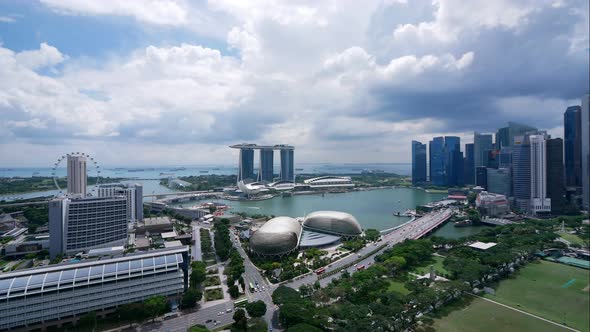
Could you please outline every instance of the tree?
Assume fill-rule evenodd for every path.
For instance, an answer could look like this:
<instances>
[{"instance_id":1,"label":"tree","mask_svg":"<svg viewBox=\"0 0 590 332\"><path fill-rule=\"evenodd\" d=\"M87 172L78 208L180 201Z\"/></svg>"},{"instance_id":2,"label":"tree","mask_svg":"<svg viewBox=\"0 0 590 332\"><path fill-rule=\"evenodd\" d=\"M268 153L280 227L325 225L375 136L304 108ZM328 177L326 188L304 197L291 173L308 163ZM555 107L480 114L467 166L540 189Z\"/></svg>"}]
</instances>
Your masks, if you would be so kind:
<instances>
[{"instance_id":1,"label":"tree","mask_svg":"<svg viewBox=\"0 0 590 332\"><path fill-rule=\"evenodd\" d=\"M247 331L250 332L265 332L269 331L269 329L267 323L261 318L252 318L248 323Z\"/></svg>"},{"instance_id":2,"label":"tree","mask_svg":"<svg viewBox=\"0 0 590 332\"><path fill-rule=\"evenodd\" d=\"M165 296L155 296L150 298L145 301L145 306L147 311L152 319L153 321L158 316L164 314L168 309L168 305Z\"/></svg>"},{"instance_id":3,"label":"tree","mask_svg":"<svg viewBox=\"0 0 590 332\"><path fill-rule=\"evenodd\" d=\"M195 288L197 284L198 284L202 282L206 279L206 265L204 262L200 261L195 261L191 263L191 272L190 281L191 287Z\"/></svg>"},{"instance_id":4,"label":"tree","mask_svg":"<svg viewBox=\"0 0 590 332\"><path fill-rule=\"evenodd\" d=\"M266 304L263 301L259 300L254 302L249 303L246 305L246 309L248 313L251 317L260 317L264 316L267 310Z\"/></svg>"},{"instance_id":5,"label":"tree","mask_svg":"<svg viewBox=\"0 0 590 332\"><path fill-rule=\"evenodd\" d=\"M191 327L190 327L187 332L209 332L209 329L202 325L195 325Z\"/></svg>"},{"instance_id":6,"label":"tree","mask_svg":"<svg viewBox=\"0 0 590 332\"><path fill-rule=\"evenodd\" d=\"M239 297L240 294L239 289L236 285L232 285L228 287L228 293L229 293L231 297L235 299L235 298Z\"/></svg>"},{"instance_id":7,"label":"tree","mask_svg":"<svg viewBox=\"0 0 590 332\"><path fill-rule=\"evenodd\" d=\"M181 302L181 308L185 309L187 308L191 308L195 307L196 303L201 300L202 296L202 292L198 290L193 288L189 288L183 295Z\"/></svg>"},{"instance_id":8,"label":"tree","mask_svg":"<svg viewBox=\"0 0 590 332\"><path fill-rule=\"evenodd\" d=\"M247 329L247 320L245 312L243 309L236 309L233 316L234 322L232 326L232 331L246 331Z\"/></svg>"},{"instance_id":9,"label":"tree","mask_svg":"<svg viewBox=\"0 0 590 332\"><path fill-rule=\"evenodd\" d=\"M366 230L365 231L365 238L369 241L376 241L379 239L381 235L379 231L375 229L368 229Z\"/></svg>"},{"instance_id":10,"label":"tree","mask_svg":"<svg viewBox=\"0 0 590 332\"><path fill-rule=\"evenodd\" d=\"M279 305L284 304L288 302L296 302L301 300L300 294L295 290L292 288L285 286L281 285L273 292L272 297L274 303Z\"/></svg>"},{"instance_id":11,"label":"tree","mask_svg":"<svg viewBox=\"0 0 590 332\"><path fill-rule=\"evenodd\" d=\"M287 332L322 332L322 330L314 326L305 323L301 323L292 326L287 329Z\"/></svg>"},{"instance_id":12,"label":"tree","mask_svg":"<svg viewBox=\"0 0 590 332\"><path fill-rule=\"evenodd\" d=\"M96 312L92 311L80 317L77 324L76 325L80 328L84 329L85 330L94 330L96 327L96 322L97 324L96 317Z\"/></svg>"}]
</instances>

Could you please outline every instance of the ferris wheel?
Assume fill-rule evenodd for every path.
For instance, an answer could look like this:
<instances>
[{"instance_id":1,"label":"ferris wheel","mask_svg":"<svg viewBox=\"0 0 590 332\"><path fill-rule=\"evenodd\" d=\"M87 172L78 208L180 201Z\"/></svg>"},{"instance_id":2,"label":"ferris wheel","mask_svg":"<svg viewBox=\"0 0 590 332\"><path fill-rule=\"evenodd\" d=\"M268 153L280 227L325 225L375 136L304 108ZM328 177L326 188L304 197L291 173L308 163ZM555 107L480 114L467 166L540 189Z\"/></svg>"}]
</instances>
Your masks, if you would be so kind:
<instances>
[{"instance_id":1,"label":"ferris wheel","mask_svg":"<svg viewBox=\"0 0 590 332\"><path fill-rule=\"evenodd\" d=\"M96 183L92 186L90 192L94 195L99 184L101 171L99 166L93 157L88 154L79 152L72 152L65 155L60 156L54 164L52 171L52 176L54 184L56 188L59 192L59 194L63 194L64 189L59 185L59 178L57 174L57 169L60 168L62 161L66 160L70 156L84 157L87 159L86 161L87 177L96 177Z\"/></svg>"}]
</instances>

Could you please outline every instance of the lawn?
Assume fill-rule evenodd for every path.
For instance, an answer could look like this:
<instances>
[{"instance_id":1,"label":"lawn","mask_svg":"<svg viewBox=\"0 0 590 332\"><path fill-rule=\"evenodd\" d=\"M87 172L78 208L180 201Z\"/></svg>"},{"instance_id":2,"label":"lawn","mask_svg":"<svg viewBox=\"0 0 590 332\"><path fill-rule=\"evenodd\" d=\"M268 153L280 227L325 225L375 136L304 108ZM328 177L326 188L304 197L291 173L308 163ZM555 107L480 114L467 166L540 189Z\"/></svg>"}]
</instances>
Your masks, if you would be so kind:
<instances>
[{"instance_id":1,"label":"lawn","mask_svg":"<svg viewBox=\"0 0 590 332\"><path fill-rule=\"evenodd\" d=\"M205 301L211 301L215 300L222 299L224 298L223 293L221 288L213 288L215 289L211 289L205 290L204 298L205 296Z\"/></svg>"},{"instance_id":2,"label":"lawn","mask_svg":"<svg viewBox=\"0 0 590 332\"><path fill-rule=\"evenodd\" d=\"M564 232L565 233L559 232L558 235L562 238L566 240L571 243L574 243L584 246L585 244L584 240L578 236L577 235Z\"/></svg>"},{"instance_id":3,"label":"lawn","mask_svg":"<svg viewBox=\"0 0 590 332\"><path fill-rule=\"evenodd\" d=\"M418 267L414 269L414 272L418 274L423 275L430 272L430 265L433 265L437 275L443 275L448 274L447 270L445 269L443 265L444 257L433 255L432 257L432 261L428 262L428 264L424 266Z\"/></svg>"},{"instance_id":4,"label":"lawn","mask_svg":"<svg viewBox=\"0 0 590 332\"><path fill-rule=\"evenodd\" d=\"M404 282L390 280L390 284L388 288L388 291L393 291L406 295L410 293L410 291L404 287Z\"/></svg>"},{"instance_id":5,"label":"lawn","mask_svg":"<svg viewBox=\"0 0 590 332\"><path fill-rule=\"evenodd\" d=\"M221 284L220 279L218 276L211 276L207 277L204 283L204 287L208 287L211 286L220 285Z\"/></svg>"},{"instance_id":6,"label":"lawn","mask_svg":"<svg viewBox=\"0 0 590 332\"><path fill-rule=\"evenodd\" d=\"M438 332L454 332L458 331L467 332L474 331L472 332L523 331L564 332L568 330L527 315L518 312L484 300L476 297L467 307L461 308L446 308L449 309L457 309L442 317L435 318L431 328ZM439 314L445 315L442 311ZM424 331L430 330L425 328Z\"/></svg>"},{"instance_id":7,"label":"lawn","mask_svg":"<svg viewBox=\"0 0 590 332\"><path fill-rule=\"evenodd\" d=\"M485 295L488 298L559 323L566 323L567 325L582 331L590 331L590 293L588 292L589 278L588 270L546 261L541 261L537 263L531 263L523 268L512 278L500 282L495 295Z\"/></svg>"}]
</instances>

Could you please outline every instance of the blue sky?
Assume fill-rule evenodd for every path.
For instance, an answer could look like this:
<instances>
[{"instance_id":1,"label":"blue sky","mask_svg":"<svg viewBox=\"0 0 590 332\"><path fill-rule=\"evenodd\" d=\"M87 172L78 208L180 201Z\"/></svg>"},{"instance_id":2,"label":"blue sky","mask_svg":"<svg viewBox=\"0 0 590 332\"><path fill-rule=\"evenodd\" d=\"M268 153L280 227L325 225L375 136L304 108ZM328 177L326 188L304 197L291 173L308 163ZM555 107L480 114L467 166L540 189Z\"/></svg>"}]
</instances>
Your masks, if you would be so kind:
<instances>
[{"instance_id":1,"label":"blue sky","mask_svg":"<svg viewBox=\"0 0 590 332\"><path fill-rule=\"evenodd\" d=\"M588 0L461 1L457 0L417 1L401 0L335 1L139 0L125 2L115 1L44 0L34 1L0 0L0 156L0 166L44 166L65 152L84 150L110 165L152 165L218 163L232 163L237 156L226 145L241 142L268 144L288 143L297 146L297 160L303 162L408 162L411 139L426 141L437 135L458 135L464 144L472 140L472 131L494 132L509 121L521 121L547 130L554 136L562 136L562 115L568 105L577 104L589 88Z\"/></svg>"}]
</instances>

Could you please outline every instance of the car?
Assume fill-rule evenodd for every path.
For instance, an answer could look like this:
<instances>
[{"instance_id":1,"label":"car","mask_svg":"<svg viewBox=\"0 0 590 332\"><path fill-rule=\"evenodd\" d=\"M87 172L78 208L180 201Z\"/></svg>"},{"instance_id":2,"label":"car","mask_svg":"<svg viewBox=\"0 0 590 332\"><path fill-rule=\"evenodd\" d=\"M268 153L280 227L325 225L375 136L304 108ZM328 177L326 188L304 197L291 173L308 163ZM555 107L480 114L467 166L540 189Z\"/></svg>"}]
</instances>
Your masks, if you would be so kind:
<instances>
[{"instance_id":1,"label":"car","mask_svg":"<svg viewBox=\"0 0 590 332\"><path fill-rule=\"evenodd\" d=\"M265 290L265 286L262 286L262 290Z\"/></svg>"},{"instance_id":2,"label":"car","mask_svg":"<svg viewBox=\"0 0 590 332\"><path fill-rule=\"evenodd\" d=\"M343 269L339 272L343 273L347 270Z\"/></svg>"},{"instance_id":3,"label":"car","mask_svg":"<svg viewBox=\"0 0 590 332\"><path fill-rule=\"evenodd\" d=\"M219 316L223 315L223 312L219 312L218 315Z\"/></svg>"},{"instance_id":4,"label":"car","mask_svg":"<svg viewBox=\"0 0 590 332\"><path fill-rule=\"evenodd\" d=\"M227 314L228 313L232 312L232 308L227 308L229 309L226 309Z\"/></svg>"},{"instance_id":5,"label":"car","mask_svg":"<svg viewBox=\"0 0 590 332\"><path fill-rule=\"evenodd\" d=\"M214 321L211 319L209 319L204 322L206 323L210 323Z\"/></svg>"},{"instance_id":6,"label":"car","mask_svg":"<svg viewBox=\"0 0 590 332\"><path fill-rule=\"evenodd\" d=\"M214 321L214 326L217 326L218 325L218 321Z\"/></svg>"},{"instance_id":7,"label":"car","mask_svg":"<svg viewBox=\"0 0 590 332\"><path fill-rule=\"evenodd\" d=\"M358 264L355 264L352 266L357 267Z\"/></svg>"}]
</instances>

